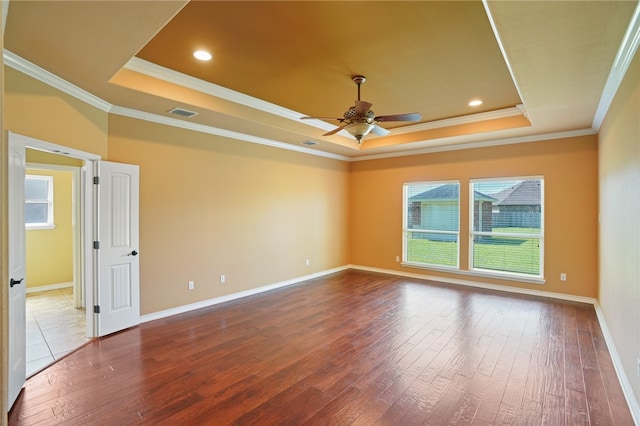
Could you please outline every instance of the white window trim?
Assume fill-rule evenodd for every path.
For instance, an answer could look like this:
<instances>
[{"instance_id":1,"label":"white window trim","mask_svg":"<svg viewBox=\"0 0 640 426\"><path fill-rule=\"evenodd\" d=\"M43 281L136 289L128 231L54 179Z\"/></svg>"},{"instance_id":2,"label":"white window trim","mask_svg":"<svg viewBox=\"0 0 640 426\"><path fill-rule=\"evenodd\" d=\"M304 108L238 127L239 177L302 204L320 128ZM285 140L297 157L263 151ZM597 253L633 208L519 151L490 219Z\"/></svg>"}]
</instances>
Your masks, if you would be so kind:
<instances>
[{"instance_id":1,"label":"white window trim","mask_svg":"<svg viewBox=\"0 0 640 426\"><path fill-rule=\"evenodd\" d=\"M469 180L469 257L468 262L470 274L492 278L509 279L539 284L544 284L546 281L544 277L544 252L545 212L546 208L545 203L544 176L506 176L508 177L490 178L477 178ZM539 180L541 183L541 230L540 234L522 234L500 233L474 232L474 193L473 184L480 182L503 181L511 181L514 180ZM473 267L474 251L474 244L473 240L475 235L496 235L508 237L538 238L540 242L540 271L539 275L524 274L506 271L499 271L482 269Z\"/></svg>"},{"instance_id":2,"label":"white window trim","mask_svg":"<svg viewBox=\"0 0 640 426\"><path fill-rule=\"evenodd\" d=\"M25 230L46 230L55 229L54 216L54 201L53 194L54 190L53 183L53 176L27 174L24 179L43 180L48 181L48 189L47 200L29 200L25 198L25 203L43 203L46 201L48 206L47 213L47 217L48 221L45 223L25 223Z\"/></svg>"},{"instance_id":3,"label":"white window trim","mask_svg":"<svg viewBox=\"0 0 640 426\"><path fill-rule=\"evenodd\" d=\"M460 272L460 195L458 199L458 231L432 231L421 229L416 230L408 229L407 217L408 205L407 206L408 197L407 190L409 186L441 184L441 185L452 184L457 184L461 189L461 184L460 180L436 180L432 181L407 182L403 183L403 205L402 242L402 256L401 265L406 266L445 271L448 272ZM450 266L417 262L408 260L408 246L407 241L409 232L420 232L439 233L451 235L455 235L457 241L456 266Z\"/></svg>"}]
</instances>

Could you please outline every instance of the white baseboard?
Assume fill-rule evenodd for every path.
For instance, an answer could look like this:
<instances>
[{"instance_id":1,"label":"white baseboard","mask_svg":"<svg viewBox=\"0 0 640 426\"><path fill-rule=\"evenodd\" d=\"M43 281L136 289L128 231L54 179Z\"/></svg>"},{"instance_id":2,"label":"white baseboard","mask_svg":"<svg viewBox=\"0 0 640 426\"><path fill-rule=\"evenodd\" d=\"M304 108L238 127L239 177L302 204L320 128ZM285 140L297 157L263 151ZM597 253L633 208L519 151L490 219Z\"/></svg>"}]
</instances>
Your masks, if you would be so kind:
<instances>
[{"instance_id":1,"label":"white baseboard","mask_svg":"<svg viewBox=\"0 0 640 426\"><path fill-rule=\"evenodd\" d=\"M280 288L299 283L319 277L348 269L348 266L344 266L327 270L312 274L306 275L256 288L214 298L153 313L142 315L140 319L141 323L163 318L222 303L261 293Z\"/></svg>"},{"instance_id":2,"label":"white baseboard","mask_svg":"<svg viewBox=\"0 0 640 426\"><path fill-rule=\"evenodd\" d=\"M72 282L67 282L63 283L59 283L40 286L26 288L26 292L28 294L37 293L66 288L73 287L74 283Z\"/></svg>"},{"instance_id":3,"label":"white baseboard","mask_svg":"<svg viewBox=\"0 0 640 426\"><path fill-rule=\"evenodd\" d=\"M598 302L596 301L594 305L596 312L602 331L609 352L626 400L631 412L633 418L636 425L640 425L640 406L634 392L628 377L625 372L621 359L616 348L611 334L606 323L604 315Z\"/></svg>"},{"instance_id":4,"label":"white baseboard","mask_svg":"<svg viewBox=\"0 0 640 426\"><path fill-rule=\"evenodd\" d=\"M349 265L349 268L353 269L387 274L427 280L457 285L514 293L530 295L564 300L590 304L594 304L598 301L594 298L558 293L539 290L522 288L492 284L473 281L421 274L411 273L400 271L375 268L358 265Z\"/></svg>"}]
</instances>

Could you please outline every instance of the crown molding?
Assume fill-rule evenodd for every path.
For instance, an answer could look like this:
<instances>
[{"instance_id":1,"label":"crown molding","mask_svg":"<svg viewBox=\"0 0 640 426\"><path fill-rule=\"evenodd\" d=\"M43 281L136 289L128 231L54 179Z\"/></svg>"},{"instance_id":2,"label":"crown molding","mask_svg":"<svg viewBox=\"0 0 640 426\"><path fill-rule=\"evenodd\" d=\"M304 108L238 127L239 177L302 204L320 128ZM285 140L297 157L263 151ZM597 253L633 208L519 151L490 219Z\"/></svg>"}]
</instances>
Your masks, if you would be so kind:
<instances>
[{"instance_id":1,"label":"crown molding","mask_svg":"<svg viewBox=\"0 0 640 426\"><path fill-rule=\"evenodd\" d=\"M413 125L394 128L392 133L395 135L431 130L439 128L449 127L462 125L517 116L526 116L523 104L520 104L513 107L461 116L421 123Z\"/></svg>"},{"instance_id":2,"label":"crown molding","mask_svg":"<svg viewBox=\"0 0 640 426\"><path fill-rule=\"evenodd\" d=\"M510 75L519 97L522 102L524 102L524 98L521 91L516 78L502 41L498 31L493 17L490 8L488 0L482 0L483 6L488 19L495 38ZM519 105L518 108L520 108L523 115L531 122L531 119L528 114L524 105Z\"/></svg>"},{"instance_id":3,"label":"crown molding","mask_svg":"<svg viewBox=\"0 0 640 426\"><path fill-rule=\"evenodd\" d=\"M300 113L263 100L220 86L150 62L136 57L132 57L123 68L174 84L232 102L291 120L298 121L305 115ZM325 130L332 130L334 126L319 120L308 120L306 124Z\"/></svg>"},{"instance_id":4,"label":"crown molding","mask_svg":"<svg viewBox=\"0 0 640 426\"><path fill-rule=\"evenodd\" d=\"M3 55L4 64L92 106L109 113L195 131L278 148L344 161L349 161L349 157L333 154L263 138L204 125L162 116L111 104L19 56L4 48Z\"/></svg>"},{"instance_id":5,"label":"crown molding","mask_svg":"<svg viewBox=\"0 0 640 426\"><path fill-rule=\"evenodd\" d=\"M492 139L484 141L462 143L454 145L438 146L407 151L361 156L352 158L348 161L354 162L416 155L442 152L505 145L535 142L573 137L577 137L598 134L595 129L590 128L559 132L514 137L499 139ZM446 140L450 141L455 138L445 138L443 139L435 139L427 142L436 142Z\"/></svg>"},{"instance_id":6,"label":"crown molding","mask_svg":"<svg viewBox=\"0 0 640 426\"><path fill-rule=\"evenodd\" d=\"M593 119L592 128L599 130L618 89L640 44L640 1L637 5L626 32L617 54L615 58Z\"/></svg>"},{"instance_id":7,"label":"crown molding","mask_svg":"<svg viewBox=\"0 0 640 426\"><path fill-rule=\"evenodd\" d=\"M251 135L200 124L159 115L119 106L113 106L110 113L136 119L170 126L237 140L262 145L328 158L344 161L350 161L349 157L339 155L310 149L305 147L289 144Z\"/></svg>"},{"instance_id":8,"label":"crown molding","mask_svg":"<svg viewBox=\"0 0 640 426\"><path fill-rule=\"evenodd\" d=\"M111 104L92 94L74 85L52 73L36 65L6 49L3 49L3 56L4 64L33 78L40 81L65 93L105 112L109 112L112 107Z\"/></svg>"}]
</instances>

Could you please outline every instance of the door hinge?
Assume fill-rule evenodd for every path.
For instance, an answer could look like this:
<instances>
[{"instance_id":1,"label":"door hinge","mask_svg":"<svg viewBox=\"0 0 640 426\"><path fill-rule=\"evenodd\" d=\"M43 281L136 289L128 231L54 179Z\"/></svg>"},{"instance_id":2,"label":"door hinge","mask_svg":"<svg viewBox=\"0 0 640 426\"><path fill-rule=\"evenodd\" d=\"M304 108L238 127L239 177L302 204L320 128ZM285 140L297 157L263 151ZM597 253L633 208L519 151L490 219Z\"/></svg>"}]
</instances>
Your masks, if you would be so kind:
<instances>
[{"instance_id":1,"label":"door hinge","mask_svg":"<svg viewBox=\"0 0 640 426\"><path fill-rule=\"evenodd\" d=\"M94 241L93 244L93 249L100 249L100 245L99 241Z\"/></svg>"},{"instance_id":2,"label":"door hinge","mask_svg":"<svg viewBox=\"0 0 640 426\"><path fill-rule=\"evenodd\" d=\"M98 305L94 305L93 310L93 311L95 314L99 314L100 312L100 306Z\"/></svg>"},{"instance_id":3,"label":"door hinge","mask_svg":"<svg viewBox=\"0 0 640 426\"><path fill-rule=\"evenodd\" d=\"M98 176L94 176L93 179L93 184L98 185L99 183L100 178Z\"/></svg>"}]
</instances>

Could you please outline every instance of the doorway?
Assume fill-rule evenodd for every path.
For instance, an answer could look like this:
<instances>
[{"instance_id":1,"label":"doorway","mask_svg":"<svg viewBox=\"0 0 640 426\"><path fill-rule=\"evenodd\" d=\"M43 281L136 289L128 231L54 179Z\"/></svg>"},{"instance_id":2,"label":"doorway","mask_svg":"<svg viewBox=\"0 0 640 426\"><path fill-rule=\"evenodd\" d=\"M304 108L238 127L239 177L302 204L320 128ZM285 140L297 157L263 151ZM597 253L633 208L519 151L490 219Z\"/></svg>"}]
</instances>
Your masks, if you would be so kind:
<instances>
[{"instance_id":1,"label":"doorway","mask_svg":"<svg viewBox=\"0 0 640 426\"><path fill-rule=\"evenodd\" d=\"M85 284L83 298L86 302L86 337L104 336L139 324L140 319L139 234L139 166L103 161L96 155L8 132L8 226L9 268L10 280L8 311L8 407L13 406L26 380L26 345L25 220L25 196L26 148L83 160L85 165L80 169L79 244L80 269L77 274Z\"/></svg>"},{"instance_id":2,"label":"doorway","mask_svg":"<svg viewBox=\"0 0 640 426\"><path fill-rule=\"evenodd\" d=\"M79 224L81 199L80 192L80 169L85 163L79 160L28 148L26 154L26 242L26 376L29 377L91 340L86 331L86 316L84 296L85 283L82 278L81 243L77 237L81 234Z\"/></svg>"}]
</instances>

